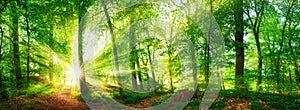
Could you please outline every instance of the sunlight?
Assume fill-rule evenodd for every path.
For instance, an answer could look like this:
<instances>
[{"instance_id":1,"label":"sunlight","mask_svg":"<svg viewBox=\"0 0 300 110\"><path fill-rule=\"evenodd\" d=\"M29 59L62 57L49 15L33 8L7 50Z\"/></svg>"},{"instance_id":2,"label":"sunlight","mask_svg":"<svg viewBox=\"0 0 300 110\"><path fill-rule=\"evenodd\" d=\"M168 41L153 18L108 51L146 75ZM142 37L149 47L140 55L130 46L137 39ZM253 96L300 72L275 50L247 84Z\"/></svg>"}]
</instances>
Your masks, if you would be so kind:
<instances>
[{"instance_id":1,"label":"sunlight","mask_svg":"<svg viewBox=\"0 0 300 110\"><path fill-rule=\"evenodd\" d=\"M65 73L66 76L65 81L65 85L66 87L70 87L74 88L78 85L80 84L78 84L79 76L75 74L73 73L75 73L74 70L77 71L78 71L75 67L74 65L69 65L64 73Z\"/></svg>"}]
</instances>

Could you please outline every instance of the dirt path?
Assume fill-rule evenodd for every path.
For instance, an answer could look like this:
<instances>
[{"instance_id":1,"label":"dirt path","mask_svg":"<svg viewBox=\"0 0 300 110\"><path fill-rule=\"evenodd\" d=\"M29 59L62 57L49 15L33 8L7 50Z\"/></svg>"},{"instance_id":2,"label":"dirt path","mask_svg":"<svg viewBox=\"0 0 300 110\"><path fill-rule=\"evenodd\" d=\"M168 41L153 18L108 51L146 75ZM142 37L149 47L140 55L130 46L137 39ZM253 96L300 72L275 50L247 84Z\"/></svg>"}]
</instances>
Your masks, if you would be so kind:
<instances>
[{"instance_id":1,"label":"dirt path","mask_svg":"<svg viewBox=\"0 0 300 110\"><path fill-rule=\"evenodd\" d=\"M86 110L90 109L84 102L78 99L78 96L74 96L71 94L71 90L67 89L62 89L62 90L52 95L43 95L35 93L32 93L32 96L25 96L25 95L17 97L11 99L0 103L0 109L25 110L44 110L48 109L53 110Z\"/></svg>"},{"instance_id":2,"label":"dirt path","mask_svg":"<svg viewBox=\"0 0 300 110\"><path fill-rule=\"evenodd\" d=\"M57 109L66 109L71 110L72 108L72 110L76 109L80 110L85 109L89 109L89 108L86 104L86 103L81 100L79 100L78 96L74 96L71 94L71 90L69 89L64 89L60 91L52 96L49 97L49 102L54 104L50 104L54 106L51 106Z\"/></svg>"}]
</instances>

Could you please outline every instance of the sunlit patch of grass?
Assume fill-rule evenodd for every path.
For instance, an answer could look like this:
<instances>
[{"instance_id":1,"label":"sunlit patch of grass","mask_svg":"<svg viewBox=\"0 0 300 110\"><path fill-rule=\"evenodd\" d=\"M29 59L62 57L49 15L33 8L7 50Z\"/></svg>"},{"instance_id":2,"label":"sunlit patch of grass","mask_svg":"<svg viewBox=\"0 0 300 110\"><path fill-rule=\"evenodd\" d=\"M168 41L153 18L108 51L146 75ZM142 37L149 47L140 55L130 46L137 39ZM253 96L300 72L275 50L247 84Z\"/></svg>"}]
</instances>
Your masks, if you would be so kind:
<instances>
[{"instance_id":1,"label":"sunlit patch of grass","mask_svg":"<svg viewBox=\"0 0 300 110\"><path fill-rule=\"evenodd\" d=\"M164 102L172 96L172 94L165 94L167 95L163 95L163 96L151 105L156 106Z\"/></svg>"},{"instance_id":2,"label":"sunlit patch of grass","mask_svg":"<svg viewBox=\"0 0 300 110\"><path fill-rule=\"evenodd\" d=\"M47 85L43 85L37 84L39 85L34 85L29 88L30 89L25 89L22 91L20 92L26 93L25 95L29 97L34 97L35 94L50 95L57 92L57 91L60 89L53 86Z\"/></svg>"},{"instance_id":3,"label":"sunlit patch of grass","mask_svg":"<svg viewBox=\"0 0 300 110\"><path fill-rule=\"evenodd\" d=\"M118 90L119 89L112 89L114 90L111 94L113 98L117 100L119 102L125 104L135 104L139 102L144 99L153 97L163 95L163 93L147 92L149 93L140 93L132 91L127 89L123 89L123 95L125 96L121 97L120 96Z\"/></svg>"}]
</instances>

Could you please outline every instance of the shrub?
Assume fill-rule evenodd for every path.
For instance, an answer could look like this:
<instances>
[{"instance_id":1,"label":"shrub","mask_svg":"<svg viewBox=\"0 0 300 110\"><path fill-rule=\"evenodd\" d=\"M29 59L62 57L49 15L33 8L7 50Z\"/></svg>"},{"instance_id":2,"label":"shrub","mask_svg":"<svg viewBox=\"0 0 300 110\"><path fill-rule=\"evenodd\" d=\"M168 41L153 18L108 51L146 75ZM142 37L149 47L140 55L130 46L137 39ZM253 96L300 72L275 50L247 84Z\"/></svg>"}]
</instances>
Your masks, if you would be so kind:
<instances>
[{"instance_id":1,"label":"shrub","mask_svg":"<svg viewBox=\"0 0 300 110\"><path fill-rule=\"evenodd\" d=\"M250 105L250 107L251 109L256 110L267 110L263 107L262 102L256 101L255 101Z\"/></svg>"}]
</instances>

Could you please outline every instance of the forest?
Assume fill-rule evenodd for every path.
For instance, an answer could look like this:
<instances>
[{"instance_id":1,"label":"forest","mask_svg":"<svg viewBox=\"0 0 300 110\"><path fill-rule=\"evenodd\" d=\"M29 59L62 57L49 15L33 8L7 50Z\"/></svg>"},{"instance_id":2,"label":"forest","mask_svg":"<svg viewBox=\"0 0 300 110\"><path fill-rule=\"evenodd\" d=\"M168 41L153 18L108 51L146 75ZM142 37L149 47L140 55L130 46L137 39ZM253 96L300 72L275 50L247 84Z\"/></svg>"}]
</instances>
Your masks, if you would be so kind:
<instances>
[{"instance_id":1,"label":"forest","mask_svg":"<svg viewBox=\"0 0 300 110\"><path fill-rule=\"evenodd\" d=\"M226 109L241 110L247 109L260 110L280 110L284 109L295 110L300 108L300 1L296 0L135 0L0 0L0 110L46 110L50 109L61 110L69 109L88 110L92 109L101 110L116 110L120 109L195 110L199 109L220 110Z\"/></svg>"}]
</instances>

